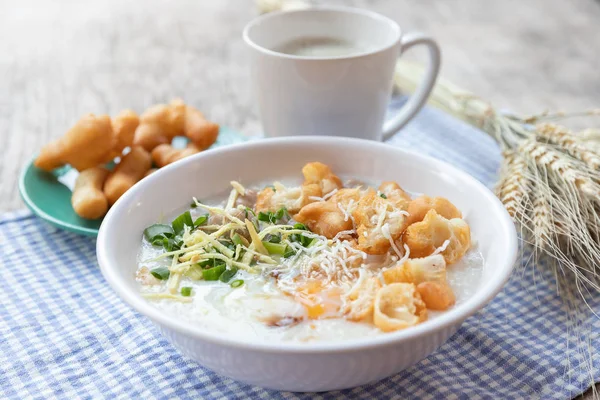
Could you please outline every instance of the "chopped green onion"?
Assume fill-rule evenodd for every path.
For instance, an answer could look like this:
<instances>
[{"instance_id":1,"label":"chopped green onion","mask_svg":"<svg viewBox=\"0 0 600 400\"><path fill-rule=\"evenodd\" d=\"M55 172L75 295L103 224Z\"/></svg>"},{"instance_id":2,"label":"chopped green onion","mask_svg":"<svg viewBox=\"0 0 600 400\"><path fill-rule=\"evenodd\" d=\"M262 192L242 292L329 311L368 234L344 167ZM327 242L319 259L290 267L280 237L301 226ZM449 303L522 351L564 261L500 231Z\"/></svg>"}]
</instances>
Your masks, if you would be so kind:
<instances>
[{"instance_id":1,"label":"chopped green onion","mask_svg":"<svg viewBox=\"0 0 600 400\"><path fill-rule=\"evenodd\" d=\"M173 220L172 225L173 230L175 234L179 234L183 232L184 228L185 225L189 226L192 228L194 227L194 223L192 219L191 215L189 211L186 211Z\"/></svg>"},{"instance_id":2,"label":"chopped green onion","mask_svg":"<svg viewBox=\"0 0 600 400\"><path fill-rule=\"evenodd\" d=\"M296 253L295 249L290 246L287 246L284 254L283 255L284 258L288 258L296 254Z\"/></svg>"},{"instance_id":3,"label":"chopped green onion","mask_svg":"<svg viewBox=\"0 0 600 400\"><path fill-rule=\"evenodd\" d=\"M220 275L219 280L225 283L229 282L236 274L239 268L233 267L230 269L226 270Z\"/></svg>"},{"instance_id":4,"label":"chopped green onion","mask_svg":"<svg viewBox=\"0 0 600 400\"><path fill-rule=\"evenodd\" d=\"M275 223L283 218L288 215L286 208L282 208L275 212L275 213L271 211L263 212L259 212L258 217L257 217L259 221L275 224Z\"/></svg>"},{"instance_id":5,"label":"chopped green onion","mask_svg":"<svg viewBox=\"0 0 600 400\"><path fill-rule=\"evenodd\" d=\"M204 224L208 219L208 213L197 218L193 223L193 227L196 228Z\"/></svg>"},{"instance_id":6,"label":"chopped green onion","mask_svg":"<svg viewBox=\"0 0 600 400\"><path fill-rule=\"evenodd\" d=\"M197 264L199 266L206 269L220 266L224 266L226 264L224 260L214 258L210 258L202 261Z\"/></svg>"},{"instance_id":7,"label":"chopped green onion","mask_svg":"<svg viewBox=\"0 0 600 400\"><path fill-rule=\"evenodd\" d=\"M268 211L270 212L264 213L266 212L259 212L258 216L257 217L259 221L270 223L272 218L272 212Z\"/></svg>"},{"instance_id":8,"label":"chopped green onion","mask_svg":"<svg viewBox=\"0 0 600 400\"><path fill-rule=\"evenodd\" d=\"M231 282L230 285L232 288L236 288L242 286L244 283L244 281L240 279L239 279Z\"/></svg>"},{"instance_id":9,"label":"chopped green onion","mask_svg":"<svg viewBox=\"0 0 600 400\"><path fill-rule=\"evenodd\" d=\"M183 246L183 242L181 238L182 237L176 236L173 238L162 236L164 237L158 237L151 243L154 245L162 245L167 252L178 250Z\"/></svg>"},{"instance_id":10,"label":"chopped green onion","mask_svg":"<svg viewBox=\"0 0 600 400\"><path fill-rule=\"evenodd\" d=\"M162 280L166 280L170 277L170 272L168 268L166 267L159 267L150 271L153 276L157 279Z\"/></svg>"},{"instance_id":11,"label":"chopped green onion","mask_svg":"<svg viewBox=\"0 0 600 400\"><path fill-rule=\"evenodd\" d=\"M250 214L251 215L254 217L256 217L256 215L254 211L251 208L247 207L245 209L245 218L248 219Z\"/></svg>"},{"instance_id":12,"label":"chopped green onion","mask_svg":"<svg viewBox=\"0 0 600 400\"><path fill-rule=\"evenodd\" d=\"M173 230L170 225L162 224L153 224L144 230L144 235L147 240L152 242L159 236L166 234L172 234Z\"/></svg>"},{"instance_id":13,"label":"chopped green onion","mask_svg":"<svg viewBox=\"0 0 600 400\"><path fill-rule=\"evenodd\" d=\"M235 233L232 238L232 242L236 245L243 245L243 241L241 237L238 233Z\"/></svg>"},{"instance_id":14,"label":"chopped green onion","mask_svg":"<svg viewBox=\"0 0 600 400\"><path fill-rule=\"evenodd\" d=\"M154 238L151 243L154 246L163 246L163 242L165 238L160 236Z\"/></svg>"},{"instance_id":15,"label":"chopped green onion","mask_svg":"<svg viewBox=\"0 0 600 400\"><path fill-rule=\"evenodd\" d=\"M269 234L265 236L265 241L272 243L280 243L281 241L281 236Z\"/></svg>"},{"instance_id":16,"label":"chopped green onion","mask_svg":"<svg viewBox=\"0 0 600 400\"><path fill-rule=\"evenodd\" d=\"M287 215L287 209L283 207L284 208L279 209L274 215L275 219L278 220L282 219L283 217Z\"/></svg>"},{"instance_id":17,"label":"chopped green onion","mask_svg":"<svg viewBox=\"0 0 600 400\"><path fill-rule=\"evenodd\" d=\"M218 240L218 242L222 244L224 246L233 251L235 251L235 245L232 241L226 240Z\"/></svg>"},{"instance_id":18,"label":"chopped green onion","mask_svg":"<svg viewBox=\"0 0 600 400\"><path fill-rule=\"evenodd\" d=\"M308 247L313 241L313 239L301 234L294 234L290 235L290 240L294 242L298 242L304 247ZM310 232L310 231L304 224L300 223L295 223L297 224L294 224L293 228L297 230L305 230Z\"/></svg>"},{"instance_id":19,"label":"chopped green onion","mask_svg":"<svg viewBox=\"0 0 600 400\"><path fill-rule=\"evenodd\" d=\"M294 234L289 238L293 241L298 242L304 247L308 247L313 241L313 239L301 234ZM311 231L303 224L301 223L297 223L294 225L294 229L301 230L305 230L309 232Z\"/></svg>"},{"instance_id":20,"label":"chopped green onion","mask_svg":"<svg viewBox=\"0 0 600 400\"><path fill-rule=\"evenodd\" d=\"M271 254L284 255L286 251L287 246L285 244L277 243L273 243L265 241L262 241L263 245L267 250L269 254Z\"/></svg>"},{"instance_id":21,"label":"chopped green onion","mask_svg":"<svg viewBox=\"0 0 600 400\"><path fill-rule=\"evenodd\" d=\"M181 290L181 295L185 297L189 297L190 296L192 291L192 287L182 287Z\"/></svg>"},{"instance_id":22,"label":"chopped green onion","mask_svg":"<svg viewBox=\"0 0 600 400\"><path fill-rule=\"evenodd\" d=\"M304 247L311 247L317 243L318 241L318 239L316 238L312 238L312 240ZM305 235L304 237L306 237Z\"/></svg>"},{"instance_id":23,"label":"chopped green onion","mask_svg":"<svg viewBox=\"0 0 600 400\"><path fill-rule=\"evenodd\" d=\"M384 193L380 193L380 197L384 199L387 199L387 197Z\"/></svg>"},{"instance_id":24,"label":"chopped green onion","mask_svg":"<svg viewBox=\"0 0 600 400\"><path fill-rule=\"evenodd\" d=\"M303 235L301 235L300 240L300 244L301 242L302 246L307 247L313 243L313 238L308 237Z\"/></svg>"},{"instance_id":25,"label":"chopped green onion","mask_svg":"<svg viewBox=\"0 0 600 400\"><path fill-rule=\"evenodd\" d=\"M214 281L218 280L222 273L226 270L226 266L224 265L219 265L202 271L204 280L209 281Z\"/></svg>"}]
</instances>

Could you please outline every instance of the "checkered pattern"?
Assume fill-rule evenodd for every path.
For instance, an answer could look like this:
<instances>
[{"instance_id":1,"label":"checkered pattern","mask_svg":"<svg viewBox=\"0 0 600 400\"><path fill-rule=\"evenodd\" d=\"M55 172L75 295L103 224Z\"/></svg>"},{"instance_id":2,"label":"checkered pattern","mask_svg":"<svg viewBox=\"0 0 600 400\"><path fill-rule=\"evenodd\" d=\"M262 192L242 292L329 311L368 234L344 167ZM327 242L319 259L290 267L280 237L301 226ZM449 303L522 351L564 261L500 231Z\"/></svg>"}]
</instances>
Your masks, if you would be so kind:
<instances>
[{"instance_id":1,"label":"checkered pattern","mask_svg":"<svg viewBox=\"0 0 600 400\"><path fill-rule=\"evenodd\" d=\"M411 398L478 399L571 398L592 385L590 374L579 351L581 345L567 331L567 316L561 307L551 275L531 266L517 270L503 291L483 310L466 321L458 332L439 350L410 369L378 383L345 391L316 394L299 394L268 391L239 383L215 374L179 354L158 332L151 323L121 302L103 279L96 263L94 239L79 236L50 227L26 211L0 216L0 398L141 398L145 399L184 398L229 399L233 398L330 399L352 398L361 399ZM436 111L426 109L390 143L436 156L465 170L488 185L493 184L500 157L496 144L482 133ZM589 353L593 355L595 364L594 377L600 381L600 342L597 335ZM585 322L593 332L600 333L600 320L591 317ZM600 308L600 298L592 307Z\"/></svg>"}]
</instances>

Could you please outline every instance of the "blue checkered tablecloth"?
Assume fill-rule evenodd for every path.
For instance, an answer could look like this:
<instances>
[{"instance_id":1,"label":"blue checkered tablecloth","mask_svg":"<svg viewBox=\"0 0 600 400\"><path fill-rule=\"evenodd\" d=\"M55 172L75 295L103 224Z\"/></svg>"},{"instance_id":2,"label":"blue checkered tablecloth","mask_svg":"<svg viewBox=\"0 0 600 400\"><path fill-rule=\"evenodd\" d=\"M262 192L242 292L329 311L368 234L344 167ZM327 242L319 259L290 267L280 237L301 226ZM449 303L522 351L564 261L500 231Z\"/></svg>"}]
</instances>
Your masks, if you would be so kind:
<instances>
[{"instance_id":1,"label":"blue checkered tablecloth","mask_svg":"<svg viewBox=\"0 0 600 400\"><path fill-rule=\"evenodd\" d=\"M0 216L0 398L95 398L126 399L199 398L356 399L421 398L444 399L519 399L542 398L568 399L586 390L592 383L590 368L580 350L589 346L588 358L593 357L592 373L596 381L600 381L600 321L594 317L577 322L591 333L592 342L580 343L582 336L570 333L568 317L561 305L552 275L532 266L518 268L505 288L485 309L467 320L456 334L435 353L411 368L378 383L349 390L317 394L273 392L242 384L215 374L181 355L163 338L149 321L126 306L113 292L101 275L96 262L94 239L58 230L26 212L16 212ZM413 149L440 158L465 170L490 187L494 182L500 158L496 144L484 134L438 111L426 109L390 142L395 145ZM600 300L590 306L600 309Z\"/></svg>"}]
</instances>

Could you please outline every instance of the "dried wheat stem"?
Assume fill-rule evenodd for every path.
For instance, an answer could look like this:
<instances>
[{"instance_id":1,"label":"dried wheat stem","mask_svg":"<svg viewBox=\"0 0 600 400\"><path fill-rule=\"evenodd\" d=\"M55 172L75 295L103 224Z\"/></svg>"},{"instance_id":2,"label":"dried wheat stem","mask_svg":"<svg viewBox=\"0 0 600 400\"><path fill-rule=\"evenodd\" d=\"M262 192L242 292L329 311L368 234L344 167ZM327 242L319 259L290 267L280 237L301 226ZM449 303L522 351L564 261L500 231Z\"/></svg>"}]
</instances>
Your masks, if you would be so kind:
<instances>
[{"instance_id":1,"label":"dried wheat stem","mask_svg":"<svg viewBox=\"0 0 600 400\"><path fill-rule=\"evenodd\" d=\"M513 219L518 220L522 218L526 214L525 205L530 184L525 174L527 167L525 160L517 153L513 151L506 151L504 154L504 159L500 174L501 178L496 188L496 193Z\"/></svg>"},{"instance_id":2,"label":"dried wheat stem","mask_svg":"<svg viewBox=\"0 0 600 400\"><path fill-rule=\"evenodd\" d=\"M533 222L533 243L536 248L545 249L547 248L548 243L550 243L554 225L552 218L552 211L548 197L548 193L537 184L534 189L533 200L532 220Z\"/></svg>"},{"instance_id":3,"label":"dried wheat stem","mask_svg":"<svg viewBox=\"0 0 600 400\"><path fill-rule=\"evenodd\" d=\"M567 118L580 117L600 116L600 108L596 108L587 110L574 112L567 112L563 111L553 112L546 111L540 114L534 115L529 116L524 118L520 118L521 121L528 124L534 124L543 120L547 121L559 119L563 120Z\"/></svg>"},{"instance_id":4,"label":"dried wheat stem","mask_svg":"<svg viewBox=\"0 0 600 400\"><path fill-rule=\"evenodd\" d=\"M562 147L572 156L580 160L593 170L596 170L600 168L600 157L595 153L586 148L568 129L549 123L545 123L536 125L536 133L550 143Z\"/></svg>"}]
</instances>

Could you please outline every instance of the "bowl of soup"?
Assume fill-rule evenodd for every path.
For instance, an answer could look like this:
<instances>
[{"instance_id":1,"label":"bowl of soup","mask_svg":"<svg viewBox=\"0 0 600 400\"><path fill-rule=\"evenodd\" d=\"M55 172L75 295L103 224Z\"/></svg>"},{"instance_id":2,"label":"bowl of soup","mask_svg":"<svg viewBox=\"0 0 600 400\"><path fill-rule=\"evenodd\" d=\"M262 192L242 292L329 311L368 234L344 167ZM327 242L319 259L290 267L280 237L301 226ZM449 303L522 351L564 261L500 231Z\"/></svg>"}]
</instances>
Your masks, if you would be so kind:
<instances>
[{"instance_id":1,"label":"bowl of soup","mask_svg":"<svg viewBox=\"0 0 600 400\"><path fill-rule=\"evenodd\" d=\"M373 141L322 137L300 137L262 140L208 151L170 165L135 185L107 214L98 235L97 254L102 273L119 297L150 320L181 353L216 372L240 381L273 389L295 391L321 391L348 388L380 380L413 365L440 347L460 326L463 321L487 304L500 290L510 275L518 251L515 227L499 200L483 185L460 170L432 158Z\"/></svg>"}]
</instances>

